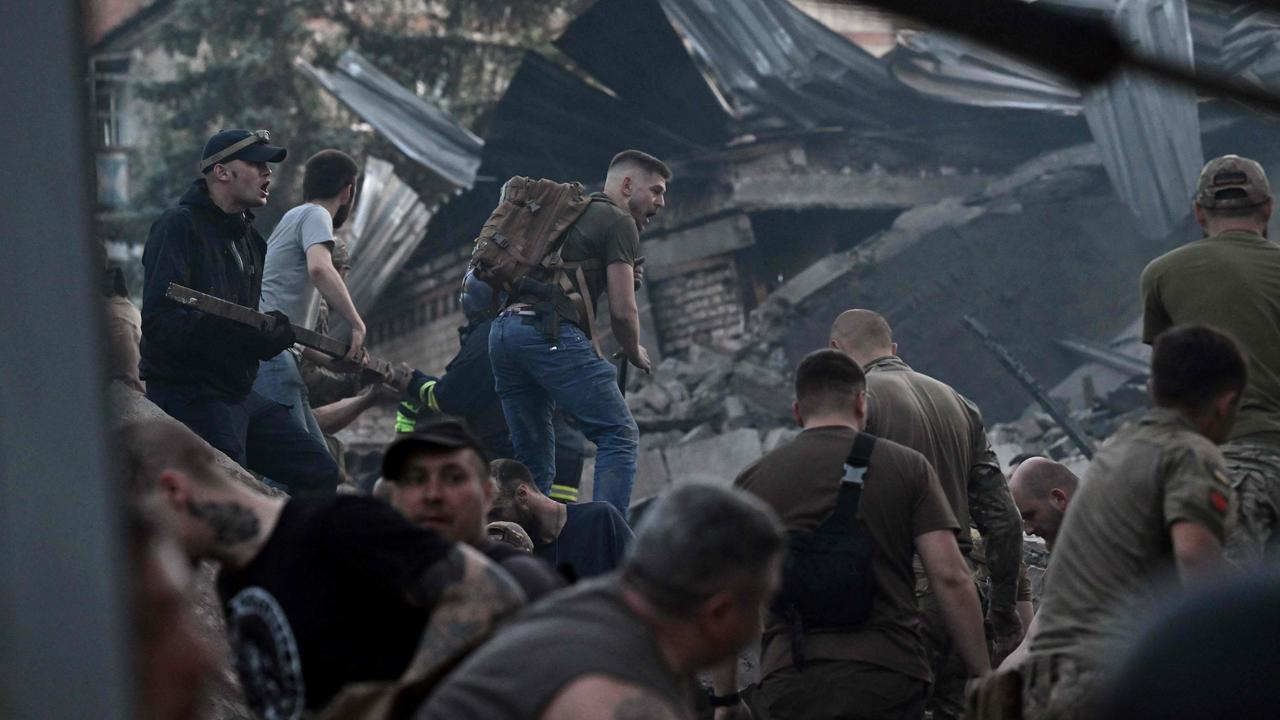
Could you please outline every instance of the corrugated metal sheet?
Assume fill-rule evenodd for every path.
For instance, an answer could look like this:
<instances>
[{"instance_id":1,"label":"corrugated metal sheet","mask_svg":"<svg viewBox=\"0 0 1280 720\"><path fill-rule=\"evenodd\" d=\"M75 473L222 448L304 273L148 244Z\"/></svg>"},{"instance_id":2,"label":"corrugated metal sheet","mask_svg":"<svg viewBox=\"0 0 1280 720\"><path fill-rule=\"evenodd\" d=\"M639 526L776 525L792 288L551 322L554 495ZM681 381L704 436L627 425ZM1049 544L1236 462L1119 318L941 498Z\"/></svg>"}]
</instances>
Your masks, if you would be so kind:
<instances>
[{"instance_id":1,"label":"corrugated metal sheet","mask_svg":"<svg viewBox=\"0 0 1280 720\"><path fill-rule=\"evenodd\" d=\"M903 34L898 45L886 58L895 77L906 85L929 96L953 102L985 107L1014 108L1075 113L1082 109L1079 90L1055 75L1035 66L960 38L937 32Z\"/></svg>"},{"instance_id":2,"label":"corrugated metal sheet","mask_svg":"<svg viewBox=\"0 0 1280 720\"><path fill-rule=\"evenodd\" d=\"M1138 217L1143 232L1152 238L1166 237L1190 214L1190 202L1203 160L1197 101L1194 91L1154 80L1125 69L1106 84L1091 89L1085 96L1085 116L1100 150L1108 175L1119 196ZM1147 55L1190 68L1193 64L1192 38L1185 0L1120 0L1113 18L1121 35Z\"/></svg>"},{"instance_id":3,"label":"corrugated metal sheet","mask_svg":"<svg viewBox=\"0 0 1280 720\"><path fill-rule=\"evenodd\" d=\"M747 129L810 128L831 124L888 127L917 116L923 99L907 91L890 76L885 66L876 58L790 4L779 0L658 0L669 18L728 104L735 119Z\"/></svg>"},{"instance_id":4,"label":"corrugated metal sheet","mask_svg":"<svg viewBox=\"0 0 1280 720\"><path fill-rule=\"evenodd\" d=\"M356 308L363 313L369 312L425 236L427 225L432 215L417 194L397 176L391 163L369 156L365 162L359 202L345 234L352 258L352 268L345 281ZM331 332L339 336L350 331L345 322L335 313L330 313Z\"/></svg>"},{"instance_id":5,"label":"corrugated metal sheet","mask_svg":"<svg viewBox=\"0 0 1280 720\"><path fill-rule=\"evenodd\" d=\"M372 126L406 155L426 168L440 180L442 185L454 190L469 188L473 185L480 165L483 142L443 111L394 81L353 50L347 50L332 71L315 67L300 58L296 62L300 68Z\"/></svg>"}]
</instances>

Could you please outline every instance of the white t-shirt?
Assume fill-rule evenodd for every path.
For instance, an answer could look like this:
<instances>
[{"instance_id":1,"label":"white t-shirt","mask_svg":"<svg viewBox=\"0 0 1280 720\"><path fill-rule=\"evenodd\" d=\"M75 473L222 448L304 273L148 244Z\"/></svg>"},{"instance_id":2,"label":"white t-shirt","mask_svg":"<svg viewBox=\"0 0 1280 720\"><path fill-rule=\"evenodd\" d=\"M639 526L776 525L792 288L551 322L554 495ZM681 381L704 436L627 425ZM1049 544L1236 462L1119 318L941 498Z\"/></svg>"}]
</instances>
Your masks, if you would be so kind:
<instances>
[{"instance_id":1,"label":"white t-shirt","mask_svg":"<svg viewBox=\"0 0 1280 720\"><path fill-rule=\"evenodd\" d=\"M280 310L295 324L310 326L308 314L317 293L308 271L306 252L310 247L319 243L330 243L330 250L334 241L332 219L328 211L317 205L305 203L292 209L283 216L268 239L259 310L265 312Z\"/></svg>"}]
</instances>

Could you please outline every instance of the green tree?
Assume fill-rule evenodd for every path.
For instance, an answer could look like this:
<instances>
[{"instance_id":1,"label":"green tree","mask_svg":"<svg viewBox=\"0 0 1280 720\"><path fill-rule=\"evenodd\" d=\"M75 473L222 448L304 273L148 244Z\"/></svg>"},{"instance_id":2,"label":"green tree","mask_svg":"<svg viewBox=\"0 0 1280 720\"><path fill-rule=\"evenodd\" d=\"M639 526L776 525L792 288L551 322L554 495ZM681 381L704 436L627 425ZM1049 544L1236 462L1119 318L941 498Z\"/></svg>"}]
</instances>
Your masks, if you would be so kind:
<instances>
[{"instance_id":1,"label":"green tree","mask_svg":"<svg viewBox=\"0 0 1280 720\"><path fill-rule=\"evenodd\" d=\"M175 77L145 85L143 97L155 106L157 120L145 135L141 155L142 205L160 208L173 203L193 177L203 141L214 132L228 127L265 128L290 149L290 160L278 167L274 202L261 214L265 228L298 199L302 160L324 147L340 147L360 157L369 152L390 160L410 184L420 188L426 173L402 156L294 66L298 56L320 66L330 66L345 49L353 48L405 86L432 100L480 135L485 121L527 49L550 51L550 41L590 0L502 2L498 0L263 0L252 2L209 3L205 0L174 0L176 6L158 32L161 45L175 60Z\"/></svg>"}]
</instances>

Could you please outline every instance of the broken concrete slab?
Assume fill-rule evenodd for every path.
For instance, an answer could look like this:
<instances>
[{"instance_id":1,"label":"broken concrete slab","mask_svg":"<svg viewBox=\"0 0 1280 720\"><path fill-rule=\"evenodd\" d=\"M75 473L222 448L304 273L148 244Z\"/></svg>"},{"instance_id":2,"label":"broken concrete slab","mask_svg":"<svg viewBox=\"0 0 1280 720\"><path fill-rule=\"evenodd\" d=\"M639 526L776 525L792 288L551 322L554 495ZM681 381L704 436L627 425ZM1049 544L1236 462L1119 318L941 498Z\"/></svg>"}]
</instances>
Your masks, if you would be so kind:
<instances>
[{"instance_id":1,"label":"broken concrete slab","mask_svg":"<svg viewBox=\"0 0 1280 720\"><path fill-rule=\"evenodd\" d=\"M748 428L742 428L716 436L675 445L663 451L666 466L671 472L671 483L706 482L729 485L739 473L762 455L762 446L759 431Z\"/></svg>"}]
</instances>

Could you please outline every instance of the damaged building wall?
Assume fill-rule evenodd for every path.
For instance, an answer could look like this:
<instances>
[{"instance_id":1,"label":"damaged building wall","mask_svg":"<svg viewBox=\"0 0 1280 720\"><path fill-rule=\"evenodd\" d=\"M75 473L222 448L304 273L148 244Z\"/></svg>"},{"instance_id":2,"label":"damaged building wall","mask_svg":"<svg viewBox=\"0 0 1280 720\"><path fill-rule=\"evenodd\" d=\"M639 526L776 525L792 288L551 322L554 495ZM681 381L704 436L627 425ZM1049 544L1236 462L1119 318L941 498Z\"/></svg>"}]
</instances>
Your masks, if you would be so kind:
<instances>
[{"instance_id":1,"label":"damaged building wall","mask_svg":"<svg viewBox=\"0 0 1280 720\"><path fill-rule=\"evenodd\" d=\"M890 321L904 359L979 401L990 420L1020 415L1028 397L962 327L960 318L967 314L980 319L1042 378L1060 379L1080 363L1066 352L1046 351L1045 345L1062 336L1108 337L1121 331L1140 310L1136 279L1149 259L1191 237L1190 230L1155 242L1138 242L1141 234L1127 208L1106 189L1106 174L1098 166L1064 168L1000 198L980 200L974 218L942 227L909 240L896 254L855 265L847 275L807 298L798 307L786 342L788 354L795 361L809 350L824 345L831 320L845 308L864 307L878 310Z\"/></svg>"}]
</instances>

